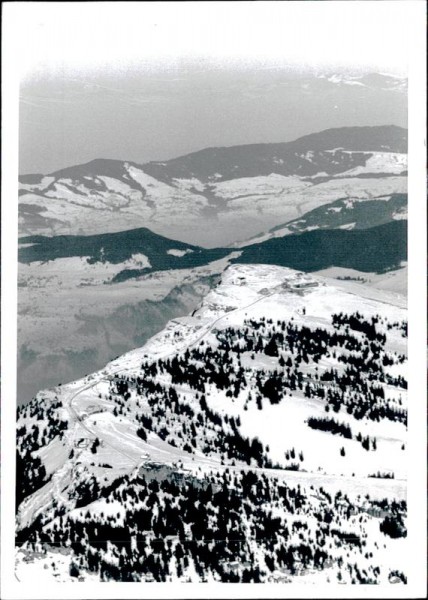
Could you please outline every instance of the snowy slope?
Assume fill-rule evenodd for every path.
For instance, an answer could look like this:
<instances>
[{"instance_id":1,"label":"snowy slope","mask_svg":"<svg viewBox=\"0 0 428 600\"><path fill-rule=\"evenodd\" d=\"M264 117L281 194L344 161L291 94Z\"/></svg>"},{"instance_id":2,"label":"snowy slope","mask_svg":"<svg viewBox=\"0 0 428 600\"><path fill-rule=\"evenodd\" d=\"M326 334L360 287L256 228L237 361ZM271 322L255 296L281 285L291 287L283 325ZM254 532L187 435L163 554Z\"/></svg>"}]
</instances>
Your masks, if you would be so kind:
<instances>
[{"instance_id":1,"label":"snowy slope","mask_svg":"<svg viewBox=\"0 0 428 600\"><path fill-rule=\"evenodd\" d=\"M399 296L407 297L407 289L408 271L407 264L403 264L401 268L381 274L373 273L365 273L351 269L346 269L338 267L334 267L316 272L316 275L318 275L336 280L333 285L347 289L351 286L355 291L356 287L355 284L387 291L397 295L397 303L401 302ZM360 292L356 291L357 295Z\"/></svg>"},{"instance_id":2,"label":"snowy slope","mask_svg":"<svg viewBox=\"0 0 428 600\"><path fill-rule=\"evenodd\" d=\"M29 452L22 481L37 488L21 502L17 519L24 541L32 538L31 528L46 536L58 535L59 515L68 523L96 519L120 527L137 507L125 500L126 509L105 505L102 497L113 503L115 480L124 487L125 498L142 474L151 477L148 462L160 463L166 478L171 469L195 483L210 474L220 486L225 468L236 475L237 490L243 473L250 470L258 476L266 475L272 486L299 486L308 504L301 517L315 536L317 520L312 521L317 503L309 498L322 488L330 494L344 493L357 511L363 510L362 498L369 493L369 504L384 499L402 502L406 496L406 310L393 294L383 291L369 292L361 286L346 289L333 287L334 281L275 266L238 264L224 271L220 284L206 295L199 309L190 316L175 319L143 346L107 364L104 369L81 380L39 394L38 398L18 412L19 452ZM379 517L369 512L366 532L382 572L369 575L387 581L405 541L391 539L379 532ZM373 361L373 378L361 368L354 385L339 383L349 365L358 363L364 350L368 353L364 361ZM309 420L337 422L350 436L310 426ZM283 377L278 397L267 391L266 382ZM271 564L255 540L252 549L260 555L260 565ZM361 522L346 512L346 526L361 529ZM18 558L20 575L26 575L21 553ZM361 402L375 394L361 415ZM282 504L277 514L291 518ZM337 567L322 576L337 576ZM402 508L390 508L396 519ZM301 385L292 385L293 377L301 378ZM388 542L387 556L379 547ZM337 405L339 388L344 395ZM336 376L323 378L334 369ZM31 550L26 541L22 552Z\"/></svg>"},{"instance_id":3,"label":"snowy slope","mask_svg":"<svg viewBox=\"0 0 428 600\"><path fill-rule=\"evenodd\" d=\"M384 152L378 152L371 154L365 165L363 166L356 167L345 172L340 176L348 176L361 175L369 173L373 174L377 173L390 174L403 174L407 169L407 155L402 153Z\"/></svg>"}]
</instances>

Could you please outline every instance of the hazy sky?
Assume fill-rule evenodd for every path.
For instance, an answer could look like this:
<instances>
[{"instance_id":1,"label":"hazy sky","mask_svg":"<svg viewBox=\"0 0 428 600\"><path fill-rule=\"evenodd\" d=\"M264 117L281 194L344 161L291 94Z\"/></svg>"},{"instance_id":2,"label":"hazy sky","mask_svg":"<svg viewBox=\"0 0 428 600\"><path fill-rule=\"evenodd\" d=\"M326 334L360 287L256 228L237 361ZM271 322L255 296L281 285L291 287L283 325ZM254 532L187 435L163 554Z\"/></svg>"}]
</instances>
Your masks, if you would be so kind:
<instances>
[{"instance_id":1,"label":"hazy sky","mask_svg":"<svg viewBox=\"0 0 428 600\"><path fill-rule=\"evenodd\" d=\"M323 73L345 75L368 72L384 72L404 77L407 72L408 19L413 1L328 2L92 3L11 3L8 7L25 44L16 43L16 63L21 75L20 132L20 173L50 172L59 168L103 157L133 160L137 162L165 159L205 147L257 142L287 141L304 134L334 126L390 124L406 125L406 94L381 90L363 90L354 85L335 84L319 77Z\"/></svg>"}]
</instances>

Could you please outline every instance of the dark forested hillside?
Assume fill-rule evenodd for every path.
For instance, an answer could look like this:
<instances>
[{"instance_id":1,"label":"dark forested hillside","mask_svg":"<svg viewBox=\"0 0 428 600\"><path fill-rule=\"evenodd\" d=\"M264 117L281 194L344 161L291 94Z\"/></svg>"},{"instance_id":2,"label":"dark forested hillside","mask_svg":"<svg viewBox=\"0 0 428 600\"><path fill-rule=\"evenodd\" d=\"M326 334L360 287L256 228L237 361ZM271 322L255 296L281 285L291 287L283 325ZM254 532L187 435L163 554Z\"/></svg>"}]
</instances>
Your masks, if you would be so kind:
<instances>
[{"instance_id":1,"label":"dark forested hillside","mask_svg":"<svg viewBox=\"0 0 428 600\"><path fill-rule=\"evenodd\" d=\"M245 247L240 257L233 261L241 263L256 263L275 264L305 271L315 271L334 266L350 268L366 272L379 272L398 267L401 261L407 260L407 221L399 220L365 230L319 230L306 232L300 235L292 235L271 239L261 243Z\"/></svg>"},{"instance_id":2,"label":"dark forested hillside","mask_svg":"<svg viewBox=\"0 0 428 600\"><path fill-rule=\"evenodd\" d=\"M316 230L272 239L242 248L240 257L233 258L233 262L275 264L305 271L314 271L334 266L346 267L368 272L380 272L398 267L407 257L407 221L399 220L365 230ZM23 263L42 262L69 257L86 257L89 263L101 262L122 263L138 252L148 257L151 266L143 269L127 269L117 274L114 281L120 281L158 270L175 269L186 269L204 265L231 254L231 250L224 248L206 249L165 238L144 228L124 232L87 236L59 236L55 237L33 236L21 238L21 243L26 245L19 249L19 261Z\"/></svg>"},{"instance_id":3,"label":"dark forested hillside","mask_svg":"<svg viewBox=\"0 0 428 600\"><path fill-rule=\"evenodd\" d=\"M399 215L405 215L407 210L407 194L393 194L388 198L375 198L371 200L355 201L348 199L340 199L328 204L319 207L292 221L275 226L267 233L273 233L286 228L293 233L305 232L311 229L335 229L350 226L350 229L365 229L375 227L390 222Z\"/></svg>"}]
</instances>

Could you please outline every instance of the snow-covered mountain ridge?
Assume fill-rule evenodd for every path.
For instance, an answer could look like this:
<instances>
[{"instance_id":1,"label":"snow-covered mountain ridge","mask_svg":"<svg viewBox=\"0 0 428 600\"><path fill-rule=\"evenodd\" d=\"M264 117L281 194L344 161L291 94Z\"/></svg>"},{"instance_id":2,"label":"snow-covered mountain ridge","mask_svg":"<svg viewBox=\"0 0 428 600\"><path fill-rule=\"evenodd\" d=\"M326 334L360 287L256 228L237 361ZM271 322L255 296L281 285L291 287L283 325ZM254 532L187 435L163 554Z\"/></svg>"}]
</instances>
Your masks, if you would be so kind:
<instances>
[{"instance_id":1,"label":"snow-covered mountain ridge","mask_svg":"<svg viewBox=\"0 0 428 600\"><path fill-rule=\"evenodd\" d=\"M316 208L343 198L371 199L406 191L407 159L407 131L397 126L331 129L284 144L257 144L224 148L210 148L165 162L153 162L142 165L130 162L98 159L86 164L67 168L48 175L25 175L20 177L20 235L44 234L50 235L106 233L147 226L156 233L188 243L212 247L238 242L237 231L241 240L257 234L262 230L295 219Z\"/></svg>"},{"instance_id":2,"label":"snow-covered mountain ridge","mask_svg":"<svg viewBox=\"0 0 428 600\"><path fill-rule=\"evenodd\" d=\"M86 378L41 394L18 413L18 443L21 489L18 522L23 549L18 555L20 574L25 574L24 554L42 543L55 563L54 542L69 546L67 566L75 562L82 577L113 577L121 552L133 578L163 577L150 558L154 542L173 528L171 510L192 499L196 512L183 514L184 528L178 530L170 548L178 558L169 569L169 578L199 580L198 566L204 559L197 552L199 535L209 540L208 528L219 524L218 499L236 489L236 506L247 541L236 549L226 541L227 563L237 561L238 582L248 568L250 579L272 580L286 563L293 577L299 563L308 576L342 578L346 581L388 580L402 561L404 516L406 488L406 304L386 292L363 290L358 284L343 281L334 288L331 281L276 266L236 264L225 271L218 286L210 291L193 315L175 320L136 351L127 353ZM300 544L321 548L315 541L320 534L330 543L337 536L356 536L320 557L299 547L293 524L298 514L304 526ZM265 526L255 518L257 502L247 487L246 472L254 485L270 488L262 507ZM214 580L228 581L228 568L220 561L223 549L207 571ZM196 507L209 486L205 502L212 502L212 516L200 522ZM94 547L92 526L109 539L129 539L129 546L114 542ZM326 526L314 514L328 508L343 527ZM381 533L392 519L400 533L394 538ZM345 572L340 567L350 550L356 566ZM146 542L131 541L140 537L140 519ZM240 540L241 526L229 524ZM252 570L243 564L254 554ZM178 504L170 503L170 493L177 496ZM358 540L365 539L367 548L362 551ZM79 536L79 547L72 541L83 526ZM272 547L262 538L275 537ZM292 508L296 494L302 499Z\"/></svg>"}]
</instances>

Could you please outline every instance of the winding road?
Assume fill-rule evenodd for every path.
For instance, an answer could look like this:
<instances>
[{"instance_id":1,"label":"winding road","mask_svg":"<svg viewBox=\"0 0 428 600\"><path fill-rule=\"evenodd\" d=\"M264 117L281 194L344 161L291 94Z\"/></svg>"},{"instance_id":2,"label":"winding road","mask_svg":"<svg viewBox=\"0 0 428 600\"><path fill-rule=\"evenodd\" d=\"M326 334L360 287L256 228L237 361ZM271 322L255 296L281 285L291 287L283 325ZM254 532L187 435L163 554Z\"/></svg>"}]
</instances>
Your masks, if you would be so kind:
<instances>
[{"instance_id":1,"label":"winding road","mask_svg":"<svg viewBox=\"0 0 428 600\"><path fill-rule=\"evenodd\" d=\"M231 470L252 470L285 479L291 482L309 482L313 484L315 479L319 485L326 485L338 482L350 491L358 488L363 494L369 490L373 493L378 494L396 495L401 498L405 497L406 480L375 480L368 478L342 477L317 473L296 472L279 469L269 469L257 467L222 465L220 461L215 459L206 457L201 462L198 456L197 461L216 469L222 470L227 468ZM166 358L184 351L197 345L222 321L227 321L230 316L248 309L255 305L284 291L280 286L276 286L270 293L260 297L248 304L237 308L214 319L193 341L184 343L181 347L177 347L166 353L158 353L158 357ZM103 374L83 386L71 394L67 402L69 410L80 426L93 436L102 437L100 433L88 427L73 405L73 401L82 393L89 390L102 381L109 381L112 376L132 371L139 368L143 358L139 357L135 364L126 368L119 368L110 372L108 376ZM142 460L135 461L135 458L105 440L105 444L115 452L125 457L133 463L132 470L141 466ZM171 446L170 461L177 459L177 450ZM189 463L195 464L192 459L189 453ZM153 446L153 450L159 453L159 448Z\"/></svg>"}]
</instances>

